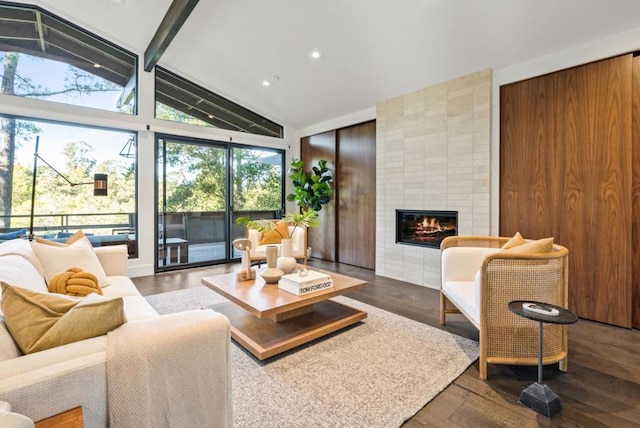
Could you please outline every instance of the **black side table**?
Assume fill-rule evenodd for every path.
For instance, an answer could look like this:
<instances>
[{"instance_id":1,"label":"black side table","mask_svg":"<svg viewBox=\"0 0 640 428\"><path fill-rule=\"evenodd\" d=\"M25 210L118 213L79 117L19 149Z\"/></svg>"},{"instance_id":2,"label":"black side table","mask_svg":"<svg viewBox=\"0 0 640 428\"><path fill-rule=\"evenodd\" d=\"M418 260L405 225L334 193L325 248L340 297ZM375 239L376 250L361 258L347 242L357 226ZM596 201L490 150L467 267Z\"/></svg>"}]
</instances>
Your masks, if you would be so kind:
<instances>
[{"instance_id":1,"label":"black side table","mask_svg":"<svg viewBox=\"0 0 640 428\"><path fill-rule=\"evenodd\" d=\"M518 402L550 418L559 412L562 407L559 397L543 382L543 323L562 324L572 324L578 321L578 317L574 313L567 309L559 306L541 302L522 300L509 302L508 307L510 311L520 316L539 322L538 367L538 380L522 391L520 396ZM558 315L552 316L526 310L522 306L527 303L531 303L540 306L554 309L558 311Z\"/></svg>"}]
</instances>

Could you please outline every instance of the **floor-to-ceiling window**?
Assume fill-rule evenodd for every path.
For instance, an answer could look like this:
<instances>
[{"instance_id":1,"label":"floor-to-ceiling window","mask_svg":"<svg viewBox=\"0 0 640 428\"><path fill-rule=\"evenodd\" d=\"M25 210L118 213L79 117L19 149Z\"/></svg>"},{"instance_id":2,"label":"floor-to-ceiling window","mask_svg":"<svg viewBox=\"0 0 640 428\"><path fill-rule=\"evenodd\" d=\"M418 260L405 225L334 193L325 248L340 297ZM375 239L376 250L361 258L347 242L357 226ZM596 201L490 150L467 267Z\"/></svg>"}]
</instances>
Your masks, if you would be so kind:
<instances>
[{"instance_id":1,"label":"floor-to-ceiling window","mask_svg":"<svg viewBox=\"0 0 640 428\"><path fill-rule=\"evenodd\" d=\"M135 141L136 135L132 133L66 124L0 117L10 122L17 131L14 143L12 170L5 205L10 207L7 213L0 214L0 232L33 231L34 235L49 239L63 241L77 230L82 230L95 246L126 244L131 258L137 255L136 218L136 154L134 145L125 158L121 154L121 149L130 141ZM100 179L99 184L105 191L96 191L96 178Z\"/></svg>"},{"instance_id":2,"label":"floor-to-ceiling window","mask_svg":"<svg viewBox=\"0 0 640 428\"><path fill-rule=\"evenodd\" d=\"M235 224L236 217L247 216L258 218L275 218L283 207L283 152L279 150L237 146L227 143L168 136L159 136L157 140L157 212L158 222L157 269L162 270L227 261L240 256L232 250L232 240L244 236L245 231Z\"/></svg>"},{"instance_id":3,"label":"floor-to-ceiling window","mask_svg":"<svg viewBox=\"0 0 640 428\"><path fill-rule=\"evenodd\" d=\"M37 6L0 1L0 26L3 30L3 42L0 48L0 222L0 233L22 228L28 208L23 197L30 191L21 184L13 188L14 169L20 183L32 172L33 158L29 163L14 157L14 150L21 150L21 135L27 135L24 145L33 156L34 137L40 134L41 150L48 150L52 143L49 132L30 133L28 122L70 127L63 132L65 143L85 142L92 146L86 154L93 159L95 168L85 168L87 183L102 167L116 172L108 175L108 198L93 197L92 186L70 186L63 179L58 187L50 189L39 175L53 173L47 165L39 162L34 233L60 238L80 228L96 235L105 234L103 240L126 240L131 246L130 275L147 275L156 270L159 240L164 237L164 224L159 221L160 209L154 204L157 162L154 145L159 134L198 137L198 141L223 147L226 152L226 193L223 209L208 206L209 201L192 201L192 207L176 209L187 214L184 221L194 227L200 222L200 231L216 230L206 237L199 237L187 226L188 242L176 242L164 248L163 268L182 267L181 260L186 265L215 263L221 259L208 255L206 261L195 258L197 241L205 239L217 245L225 258L234 258L230 243L234 237L244 236L244 231L235 224L234 206L246 214L267 217L276 215L283 208L277 197L265 197L263 187L271 189L274 175L255 170L256 183L232 181L236 167L234 148L247 151L282 176L282 167L270 159L275 152L283 159L285 147L283 127L267 118L212 92L204 86L194 84L165 69L155 69L155 80L137 79L138 56L144 52L129 52L109 41L110 34L93 34L83 29L81 22L69 22ZM81 221L76 217L49 223L45 219L62 205L69 212L92 202L97 214L119 214L109 222L87 217ZM41 154L64 175L76 171L68 168L74 159L58 157L65 154L62 147L57 154ZM76 130L114 132L109 138L86 139L76 136ZM169 235L178 229L176 217L166 218ZM237 165L248 178L251 165L242 160ZM70 191L77 192L82 201L77 203L66 198ZM155 103L137 104L138 96L146 99L155 96ZM16 120L22 119L28 126L15 128ZM234 199L235 190L248 197ZM132 195L119 188L133 188ZM223 227L218 226L223 211Z\"/></svg>"}]
</instances>

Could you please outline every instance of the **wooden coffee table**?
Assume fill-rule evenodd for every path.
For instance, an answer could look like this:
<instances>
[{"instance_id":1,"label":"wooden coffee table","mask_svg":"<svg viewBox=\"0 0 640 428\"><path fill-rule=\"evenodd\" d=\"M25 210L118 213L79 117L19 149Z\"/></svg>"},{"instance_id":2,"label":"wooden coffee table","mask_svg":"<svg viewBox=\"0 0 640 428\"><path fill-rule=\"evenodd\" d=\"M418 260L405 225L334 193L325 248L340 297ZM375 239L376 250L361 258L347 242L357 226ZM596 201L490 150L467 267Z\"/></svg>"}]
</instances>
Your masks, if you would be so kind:
<instances>
[{"instance_id":1,"label":"wooden coffee table","mask_svg":"<svg viewBox=\"0 0 640 428\"><path fill-rule=\"evenodd\" d=\"M238 281L235 273L211 276L202 279L203 284L230 300L230 301L211 307L216 311L227 316L231 324L231 337L259 359L263 360L346 327L366 318L366 312L329 300L333 297L364 288L367 283L362 280L329 272L334 282L334 288L299 296L280 290L276 284L266 284L257 271L256 280Z\"/></svg>"}]
</instances>

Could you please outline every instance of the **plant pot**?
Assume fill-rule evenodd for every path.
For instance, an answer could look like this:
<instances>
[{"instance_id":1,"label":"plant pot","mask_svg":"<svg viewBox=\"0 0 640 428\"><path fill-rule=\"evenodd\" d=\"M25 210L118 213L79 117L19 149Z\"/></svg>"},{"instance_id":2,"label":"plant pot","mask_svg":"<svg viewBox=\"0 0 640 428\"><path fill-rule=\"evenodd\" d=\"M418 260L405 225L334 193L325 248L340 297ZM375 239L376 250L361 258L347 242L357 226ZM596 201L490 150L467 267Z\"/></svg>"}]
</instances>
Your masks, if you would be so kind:
<instances>
[{"instance_id":1,"label":"plant pot","mask_svg":"<svg viewBox=\"0 0 640 428\"><path fill-rule=\"evenodd\" d=\"M291 239L282 239L281 244L281 254L277 261L277 267L282 270L285 274L289 274L294 272L296 268L297 264L297 260L292 256L292 248Z\"/></svg>"}]
</instances>

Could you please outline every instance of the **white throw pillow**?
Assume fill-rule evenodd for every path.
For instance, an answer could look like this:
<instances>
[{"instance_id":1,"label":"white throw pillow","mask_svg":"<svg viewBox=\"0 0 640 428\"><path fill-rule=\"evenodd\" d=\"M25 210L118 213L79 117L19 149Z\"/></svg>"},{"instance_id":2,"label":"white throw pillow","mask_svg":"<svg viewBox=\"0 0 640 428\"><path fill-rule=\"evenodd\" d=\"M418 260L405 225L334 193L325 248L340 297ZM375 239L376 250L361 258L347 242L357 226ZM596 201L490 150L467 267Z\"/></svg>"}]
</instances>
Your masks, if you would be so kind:
<instances>
[{"instance_id":1,"label":"white throw pillow","mask_svg":"<svg viewBox=\"0 0 640 428\"><path fill-rule=\"evenodd\" d=\"M23 239L15 239L7 241L0 243L0 255L16 254L21 255L31 262L35 268L39 271L42 276L44 276L44 270L41 265L31 245L30 241Z\"/></svg>"},{"instance_id":2,"label":"white throw pillow","mask_svg":"<svg viewBox=\"0 0 640 428\"><path fill-rule=\"evenodd\" d=\"M6 255L0 255L0 282L4 282L15 286L31 290L36 292L40 292L44 293L48 292L47 286L42 275L40 273L26 257L16 254L8 254ZM0 315L2 315L1 305L0 307ZM1 289L0 296L1 298Z\"/></svg>"},{"instance_id":3,"label":"white throw pillow","mask_svg":"<svg viewBox=\"0 0 640 428\"><path fill-rule=\"evenodd\" d=\"M85 236L68 245L54 245L44 244L40 242L33 242L32 245L44 269L46 281L49 281L56 275L61 273L72 267L77 267L87 272L94 274L98 279L100 287L105 287L109 285L109 282L105 272L90 242Z\"/></svg>"}]
</instances>

